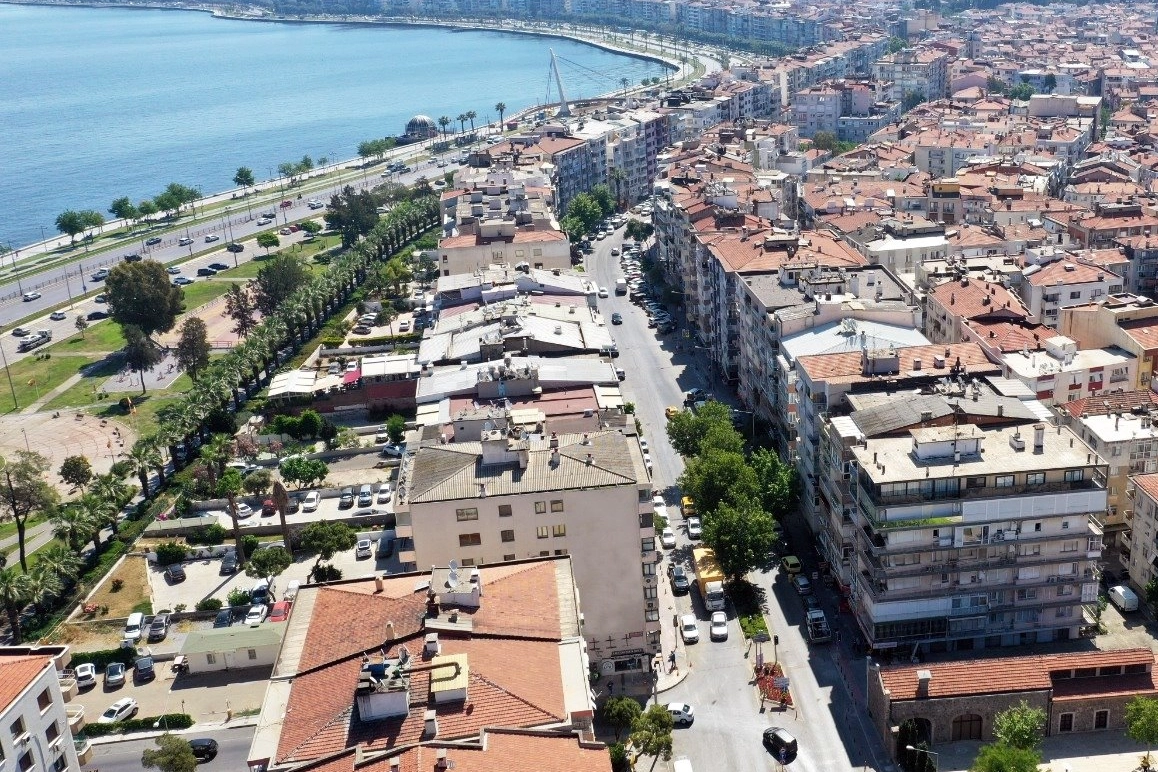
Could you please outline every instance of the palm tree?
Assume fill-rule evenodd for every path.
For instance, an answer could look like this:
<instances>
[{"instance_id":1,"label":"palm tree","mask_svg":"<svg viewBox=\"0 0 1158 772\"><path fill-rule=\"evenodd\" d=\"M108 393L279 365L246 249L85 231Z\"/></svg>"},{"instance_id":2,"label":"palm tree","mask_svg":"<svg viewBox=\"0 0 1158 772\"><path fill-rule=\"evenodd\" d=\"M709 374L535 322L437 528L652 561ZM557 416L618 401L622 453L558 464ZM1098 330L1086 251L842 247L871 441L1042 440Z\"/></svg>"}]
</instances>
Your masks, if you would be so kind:
<instances>
[{"instance_id":1,"label":"palm tree","mask_svg":"<svg viewBox=\"0 0 1158 772\"><path fill-rule=\"evenodd\" d=\"M620 83L624 90L624 98L627 99L627 90L631 82L630 79L626 77L622 77L620 80Z\"/></svg>"},{"instance_id":2,"label":"palm tree","mask_svg":"<svg viewBox=\"0 0 1158 772\"><path fill-rule=\"evenodd\" d=\"M503 117L507 107L504 102L499 101L494 108L498 113L500 117L499 123L501 128L503 125Z\"/></svg>"},{"instance_id":3,"label":"palm tree","mask_svg":"<svg viewBox=\"0 0 1158 772\"><path fill-rule=\"evenodd\" d=\"M473 110L471 110L465 113L465 114L471 125L472 134L474 133L475 129L474 121L478 114Z\"/></svg>"},{"instance_id":4,"label":"palm tree","mask_svg":"<svg viewBox=\"0 0 1158 772\"><path fill-rule=\"evenodd\" d=\"M157 464L157 458L159 454L153 444L141 438L133 446L125 458L131 466L132 473L137 475L141 486L141 491L144 498L149 498L149 473Z\"/></svg>"},{"instance_id":5,"label":"palm tree","mask_svg":"<svg viewBox=\"0 0 1158 772\"><path fill-rule=\"evenodd\" d=\"M37 567L42 567L61 578L63 587L68 588L79 574L83 561L81 557L66 546L61 544L55 544L38 551Z\"/></svg>"},{"instance_id":6,"label":"palm tree","mask_svg":"<svg viewBox=\"0 0 1158 772\"><path fill-rule=\"evenodd\" d=\"M237 514L236 496L242 491L242 479L240 473L234 469L229 469L221 478L215 487L218 495L225 496L228 502L228 511L231 518L235 547L239 570L244 567L245 557L240 526ZM288 542L285 547L289 548Z\"/></svg>"},{"instance_id":7,"label":"palm tree","mask_svg":"<svg viewBox=\"0 0 1158 772\"><path fill-rule=\"evenodd\" d=\"M20 615L30 599L30 583L28 575L20 572L14 566L9 568L0 570L0 603L3 607L9 621L11 645L19 645L22 641L22 635Z\"/></svg>"},{"instance_id":8,"label":"palm tree","mask_svg":"<svg viewBox=\"0 0 1158 772\"><path fill-rule=\"evenodd\" d=\"M62 591L63 587L62 579L38 562L27 575L29 599L32 602L37 619L44 614L43 602Z\"/></svg>"},{"instance_id":9,"label":"palm tree","mask_svg":"<svg viewBox=\"0 0 1158 772\"><path fill-rule=\"evenodd\" d=\"M445 138L446 135L446 127L453 121L447 116L443 115L438 118L437 121L441 129L442 133Z\"/></svg>"},{"instance_id":10,"label":"palm tree","mask_svg":"<svg viewBox=\"0 0 1158 772\"><path fill-rule=\"evenodd\" d=\"M54 537L64 541L72 553L80 554L81 549L93 536L97 524L88 508L82 502L87 498L91 500L97 498L91 494L86 494L74 505L59 508L53 515L50 521L53 526Z\"/></svg>"},{"instance_id":11,"label":"palm tree","mask_svg":"<svg viewBox=\"0 0 1158 772\"><path fill-rule=\"evenodd\" d=\"M465 132L465 124L467 121L467 117L465 113L461 113L455 118L460 124L460 134Z\"/></svg>"}]
</instances>

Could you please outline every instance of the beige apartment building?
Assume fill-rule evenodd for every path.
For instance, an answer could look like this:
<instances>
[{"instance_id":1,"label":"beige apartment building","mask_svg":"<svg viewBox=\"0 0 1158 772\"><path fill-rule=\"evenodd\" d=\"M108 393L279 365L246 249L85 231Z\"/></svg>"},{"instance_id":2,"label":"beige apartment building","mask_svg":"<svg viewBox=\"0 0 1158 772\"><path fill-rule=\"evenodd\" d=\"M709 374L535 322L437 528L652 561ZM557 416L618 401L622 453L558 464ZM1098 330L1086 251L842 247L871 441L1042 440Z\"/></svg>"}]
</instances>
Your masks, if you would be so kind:
<instances>
[{"instance_id":1,"label":"beige apartment building","mask_svg":"<svg viewBox=\"0 0 1158 772\"><path fill-rule=\"evenodd\" d=\"M0 647L0 770L79 772L81 765L90 761L92 751L87 739L73 739L85 727L84 707L67 705L77 691L76 681L65 668L69 661L68 648L62 646L16 647Z\"/></svg>"},{"instance_id":2,"label":"beige apartment building","mask_svg":"<svg viewBox=\"0 0 1158 772\"><path fill-rule=\"evenodd\" d=\"M971 422L910 430L909 436L871 439L853 448L858 546L851 605L862 633L873 648L936 652L1039 643L1076 638L1083 623L1082 604L1096 601L1098 586L1097 564L1102 548L1102 531L1093 519L1106 509L1106 465L1070 429L1042 424L986 430Z\"/></svg>"},{"instance_id":3,"label":"beige apartment building","mask_svg":"<svg viewBox=\"0 0 1158 772\"><path fill-rule=\"evenodd\" d=\"M401 559L417 566L445 565L455 559L460 566L489 565L541 556L570 555L576 584L586 600L583 629L591 660L607 673L647 670L651 656L658 651L660 625L652 486L637 438L610 429L587 434L550 435L521 433L504 425L482 430L480 442L427 442L403 463L399 485L397 537L412 540L412 547L404 547Z\"/></svg>"}]
</instances>

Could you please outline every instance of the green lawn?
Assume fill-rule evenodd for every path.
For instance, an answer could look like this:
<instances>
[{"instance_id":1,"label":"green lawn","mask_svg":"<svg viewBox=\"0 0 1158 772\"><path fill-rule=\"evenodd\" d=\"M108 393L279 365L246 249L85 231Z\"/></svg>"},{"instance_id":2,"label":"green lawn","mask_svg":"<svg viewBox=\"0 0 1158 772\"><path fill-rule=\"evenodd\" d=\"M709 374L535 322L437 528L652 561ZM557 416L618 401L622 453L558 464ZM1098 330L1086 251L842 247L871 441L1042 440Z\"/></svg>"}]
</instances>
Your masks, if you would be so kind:
<instances>
[{"instance_id":1,"label":"green lawn","mask_svg":"<svg viewBox=\"0 0 1158 772\"><path fill-rule=\"evenodd\" d=\"M19 407L24 408L92 363L91 357L82 356L54 355L47 358L30 357L10 364L8 369ZM11 409L11 390L0 388L0 405L4 405L4 409ZM0 387L8 385L0 382Z\"/></svg>"},{"instance_id":2,"label":"green lawn","mask_svg":"<svg viewBox=\"0 0 1158 772\"><path fill-rule=\"evenodd\" d=\"M78 333L55 344L49 350L55 354L66 354L112 352L118 351L124 347L126 343L121 326L110 320L95 323L82 333Z\"/></svg>"},{"instance_id":3,"label":"green lawn","mask_svg":"<svg viewBox=\"0 0 1158 772\"><path fill-rule=\"evenodd\" d=\"M17 531L16 524L13 522L0 523L0 539L3 539L16 536ZM26 529L30 529L44 521L45 517L32 515L29 518L26 525Z\"/></svg>"},{"instance_id":4,"label":"green lawn","mask_svg":"<svg viewBox=\"0 0 1158 772\"><path fill-rule=\"evenodd\" d=\"M183 288L184 292L184 310L190 311L223 295L229 290L231 282L209 280L207 281L198 281Z\"/></svg>"}]
</instances>

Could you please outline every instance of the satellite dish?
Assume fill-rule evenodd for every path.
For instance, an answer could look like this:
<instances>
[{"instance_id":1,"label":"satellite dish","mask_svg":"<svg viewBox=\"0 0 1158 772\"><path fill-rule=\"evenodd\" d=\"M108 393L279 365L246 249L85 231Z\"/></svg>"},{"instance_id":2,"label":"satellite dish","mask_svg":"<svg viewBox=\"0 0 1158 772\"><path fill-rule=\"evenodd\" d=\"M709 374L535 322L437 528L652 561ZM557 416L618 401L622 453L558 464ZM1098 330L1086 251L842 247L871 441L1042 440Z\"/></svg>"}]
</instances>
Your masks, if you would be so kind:
<instances>
[{"instance_id":1,"label":"satellite dish","mask_svg":"<svg viewBox=\"0 0 1158 772\"><path fill-rule=\"evenodd\" d=\"M404 645L400 645L398 654L399 664L404 666L409 662L410 656L408 649Z\"/></svg>"},{"instance_id":2,"label":"satellite dish","mask_svg":"<svg viewBox=\"0 0 1158 772\"><path fill-rule=\"evenodd\" d=\"M446 583L447 587L452 589L456 587L459 582L459 576L457 572L452 570L449 574Z\"/></svg>"},{"instance_id":3,"label":"satellite dish","mask_svg":"<svg viewBox=\"0 0 1158 772\"><path fill-rule=\"evenodd\" d=\"M460 565L456 559L452 559L449 563L449 568L452 573L455 572L459 569Z\"/></svg>"}]
</instances>

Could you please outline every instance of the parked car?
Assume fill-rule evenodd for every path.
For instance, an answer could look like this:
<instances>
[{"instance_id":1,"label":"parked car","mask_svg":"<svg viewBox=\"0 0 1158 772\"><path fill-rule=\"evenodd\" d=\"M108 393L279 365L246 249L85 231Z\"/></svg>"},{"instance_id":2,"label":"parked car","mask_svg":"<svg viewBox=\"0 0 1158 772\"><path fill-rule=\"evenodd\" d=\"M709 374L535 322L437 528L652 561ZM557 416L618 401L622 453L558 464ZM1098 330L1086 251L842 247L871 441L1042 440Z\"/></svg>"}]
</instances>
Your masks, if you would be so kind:
<instances>
[{"instance_id":1,"label":"parked car","mask_svg":"<svg viewBox=\"0 0 1158 772\"><path fill-rule=\"evenodd\" d=\"M220 262L216 262L211 264L207 267L219 272L229 270L230 266Z\"/></svg>"},{"instance_id":2,"label":"parked car","mask_svg":"<svg viewBox=\"0 0 1158 772\"><path fill-rule=\"evenodd\" d=\"M288 619L289 612L292 604L288 601L283 600L274 604L269 614L268 621L272 623L283 622Z\"/></svg>"},{"instance_id":3,"label":"parked car","mask_svg":"<svg viewBox=\"0 0 1158 772\"><path fill-rule=\"evenodd\" d=\"M306 494L302 504L302 512L313 512L317 510L320 500L320 493L317 491L311 491Z\"/></svg>"},{"instance_id":4,"label":"parked car","mask_svg":"<svg viewBox=\"0 0 1158 772\"><path fill-rule=\"evenodd\" d=\"M802 570L802 566L800 561L796 556L788 555L781 558L781 570L790 575L798 575Z\"/></svg>"},{"instance_id":5,"label":"parked car","mask_svg":"<svg viewBox=\"0 0 1158 772\"><path fill-rule=\"evenodd\" d=\"M178 564L174 564L167 567L164 572L166 580L172 583L177 583L185 581L186 577L185 571L182 565Z\"/></svg>"},{"instance_id":6,"label":"parked car","mask_svg":"<svg viewBox=\"0 0 1158 772\"><path fill-rule=\"evenodd\" d=\"M236 516L240 519L244 519L253 515L254 511L251 506L243 502L238 502L235 506Z\"/></svg>"},{"instance_id":7,"label":"parked car","mask_svg":"<svg viewBox=\"0 0 1158 772\"><path fill-rule=\"evenodd\" d=\"M803 596L811 594L812 590L811 582L802 574L798 574L793 577L792 582L794 587L798 594Z\"/></svg>"},{"instance_id":8,"label":"parked car","mask_svg":"<svg viewBox=\"0 0 1158 772\"><path fill-rule=\"evenodd\" d=\"M353 334L360 335L368 335L372 333L372 328L365 325L360 324L355 326L352 330Z\"/></svg>"},{"instance_id":9,"label":"parked car","mask_svg":"<svg viewBox=\"0 0 1158 772\"><path fill-rule=\"evenodd\" d=\"M211 277L216 275L217 271L211 268L207 267L202 267L197 270L196 275L203 277Z\"/></svg>"},{"instance_id":10,"label":"parked car","mask_svg":"<svg viewBox=\"0 0 1158 772\"><path fill-rule=\"evenodd\" d=\"M25 337L31 334L31 330L27 328L20 327L18 326L12 330L13 336L18 337Z\"/></svg>"},{"instance_id":11,"label":"parked car","mask_svg":"<svg viewBox=\"0 0 1158 772\"><path fill-rule=\"evenodd\" d=\"M764 730L763 735L763 744L781 764L788 764L794 761L798 752L798 745L796 739L784 729L775 725Z\"/></svg>"},{"instance_id":12,"label":"parked car","mask_svg":"<svg viewBox=\"0 0 1158 772\"><path fill-rule=\"evenodd\" d=\"M124 684L126 667L123 663L117 662L112 662L106 665L104 676L104 686L107 688L120 686Z\"/></svg>"},{"instance_id":13,"label":"parked car","mask_svg":"<svg viewBox=\"0 0 1158 772\"><path fill-rule=\"evenodd\" d=\"M156 676L153 657L149 656L144 656L136 659L134 666L134 681L141 683L152 681Z\"/></svg>"},{"instance_id":14,"label":"parked car","mask_svg":"<svg viewBox=\"0 0 1158 772\"><path fill-rule=\"evenodd\" d=\"M261 515L264 517L272 516L277 514L277 507L275 503L272 499L264 499L262 506Z\"/></svg>"},{"instance_id":15,"label":"parked car","mask_svg":"<svg viewBox=\"0 0 1158 772\"><path fill-rule=\"evenodd\" d=\"M189 741L189 744L195 758L200 762L208 762L213 760L216 756L218 752L218 744L216 740L209 738L196 738Z\"/></svg>"},{"instance_id":16,"label":"parked car","mask_svg":"<svg viewBox=\"0 0 1158 772\"><path fill-rule=\"evenodd\" d=\"M400 458L405 452L405 446L401 444L387 444L382 450L382 456L396 457Z\"/></svg>"},{"instance_id":17,"label":"parked car","mask_svg":"<svg viewBox=\"0 0 1158 772\"><path fill-rule=\"evenodd\" d=\"M249 610L245 618L245 624L254 627L260 625L266 618L268 614L268 607L263 604L254 604Z\"/></svg>"},{"instance_id":18,"label":"parked car","mask_svg":"<svg viewBox=\"0 0 1158 772\"><path fill-rule=\"evenodd\" d=\"M372 555L372 542L368 539L361 539L357 541L355 549L356 558L359 559L370 558Z\"/></svg>"},{"instance_id":19,"label":"parked car","mask_svg":"<svg viewBox=\"0 0 1158 772\"><path fill-rule=\"evenodd\" d=\"M690 590L690 580L687 573L683 567L675 564L671 564L669 570L673 594L684 594Z\"/></svg>"},{"instance_id":20,"label":"parked car","mask_svg":"<svg viewBox=\"0 0 1158 772\"><path fill-rule=\"evenodd\" d=\"M721 611L712 612L710 623L710 638L713 640L726 640L728 636L728 625L726 612Z\"/></svg>"},{"instance_id":21,"label":"parked car","mask_svg":"<svg viewBox=\"0 0 1158 772\"><path fill-rule=\"evenodd\" d=\"M232 253L239 253L244 251L244 245L240 243L234 242L226 246L226 250Z\"/></svg>"},{"instance_id":22,"label":"parked car","mask_svg":"<svg viewBox=\"0 0 1158 772\"><path fill-rule=\"evenodd\" d=\"M96 671L96 667L91 663L83 663L76 666L74 670L74 677L77 684L78 688L83 689L95 686L97 682Z\"/></svg>"},{"instance_id":23,"label":"parked car","mask_svg":"<svg viewBox=\"0 0 1158 772\"><path fill-rule=\"evenodd\" d=\"M152 642L163 640L167 635L170 625L170 617L168 613L157 613L154 617L148 629L148 641Z\"/></svg>"},{"instance_id":24,"label":"parked car","mask_svg":"<svg viewBox=\"0 0 1158 772\"><path fill-rule=\"evenodd\" d=\"M339 509L345 509L352 508L355 502L355 498L353 488L349 487L341 489L339 501Z\"/></svg>"},{"instance_id":25,"label":"parked car","mask_svg":"<svg viewBox=\"0 0 1158 772\"><path fill-rule=\"evenodd\" d=\"M103 712L96 723L105 724L118 722L134 716L138 710L138 705L136 700L127 696L115 702Z\"/></svg>"},{"instance_id":26,"label":"parked car","mask_svg":"<svg viewBox=\"0 0 1158 772\"><path fill-rule=\"evenodd\" d=\"M108 312L97 310L91 312L87 314L86 319L89 321L96 321L105 319L109 316Z\"/></svg>"},{"instance_id":27,"label":"parked car","mask_svg":"<svg viewBox=\"0 0 1158 772\"><path fill-rule=\"evenodd\" d=\"M668 711L672 718L674 724L678 726L690 726L694 721L694 711L691 705L683 703L675 703L673 702L666 705Z\"/></svg>"},{"instance_id":28,"label":"parked car","mask_svg":"<svg viewBox=\"0 0 1158 772\"><path fill-rule=\"evenodd\" d=\"M702 534L702 528L700 518L696 517L689 517L686 521L686 528L689 539L697 540L701 538Z\"/></svg>"},{"instance_id":29,"label":"parked car","mask_svg":"<svg viewBox=\"0 0 1158 772\"><path fill-rule=\"evenodd\" d=\"M676 539L674 531L671 527L666 527L661 531L660 540L662 546L667 549L673 549L676 545Z\"/></svg>"},{"instance_id":30,"label":"parked car","mask_svg":"<svg viewBox=\"0 0 1158 772\"><path fill-rule=\"evenodd\" d=\"M67 315L62 311L56 311L51 314L49 318L54 321L60 321L65 319Z\"/></svg>"},{"instance_id":31,"label":"parked car","mask_svg":"<svg viewBox=\"0 0 1158 772\"><path fill-rule=\"evenodd\" d=\"M390 502L392 495L392 485L389 481L380 485L377 492L377 503L382 504L387 504Z\"/></svg>"},{"instance_id":32,"label":"parked car","mask_svg":"<svg viewBox=\"0 0 1158 772\"><path fill-rule=\"evenodd\" d=\"M686 614L680 617L680 629L681 637L684 643L695 643L699 641L698 621L693 614Z\"/></svg>"},{"instance_id":33,"label":"parked car","mask_svg":"<svg viewBox=\"0 0 1158 772\"><path fill-rule=\"evenodd\" d=\"M228 552L223 557L219 573L222 575L231 575L237 572L239 566L239 562L235 552Z\"/></svg>"},{"instance_id":34,"label":"parked car","mask_svg":"<svg viewBox=\"0 0 1158 772\"><path fill-rule=\"evenodd\" d=\"M233 616L232 609L227 608L219 611L214 619L213 628L222 628L232 626Z\"/></svg>"}]
</instances>

